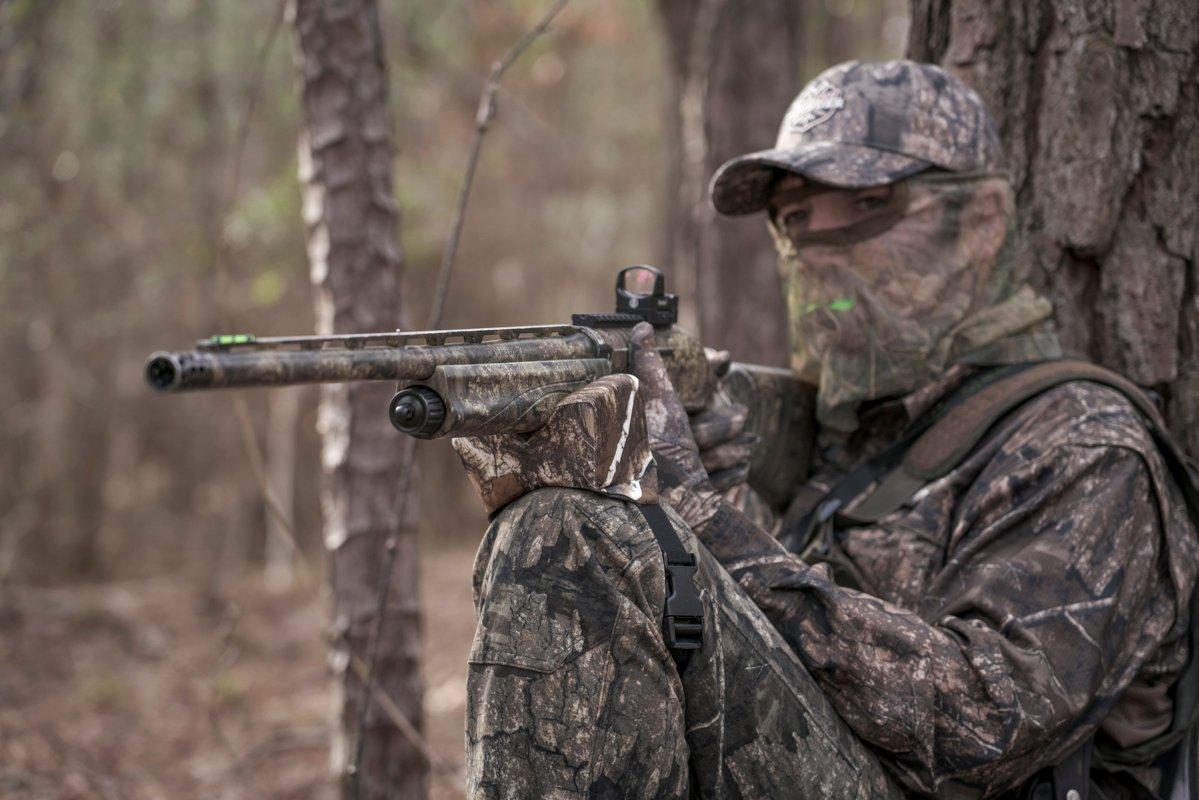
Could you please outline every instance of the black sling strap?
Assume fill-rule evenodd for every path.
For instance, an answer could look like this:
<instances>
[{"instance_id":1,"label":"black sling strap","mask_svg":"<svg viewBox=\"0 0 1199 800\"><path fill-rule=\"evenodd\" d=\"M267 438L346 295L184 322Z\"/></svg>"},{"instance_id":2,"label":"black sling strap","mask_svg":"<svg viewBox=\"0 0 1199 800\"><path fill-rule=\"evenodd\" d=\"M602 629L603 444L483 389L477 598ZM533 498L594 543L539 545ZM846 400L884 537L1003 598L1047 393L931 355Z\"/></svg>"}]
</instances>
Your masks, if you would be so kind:
<instances>
[{"instance_id":1,"label":"black sling strap","mask_svg":"<svg viewBox=\"0 0 1199 800\"><path fill-rule=\"evenodd\" d=\"M637 506L651 529L663 554L666 584L666 599L662 626L664 638L680 674L685 671L693 652L701 648L703 640L703 606L694 581L697 568L696 556L686 550L661 506L656 503Z\"/></svg>"},{"instance_id":2,"label":"black sling strap","mask_svg":"<svg viewBox=\"0 0 1199 800\"><path fill-rule=\"evenodd\" d=\"M990 370L968 381L948 399L912 423L897 441L878 454L856 465L828 492L793 525L788 526L781 538L784 545L793 552L801 555L811 545L825 523L836 516L838 520L847 519L844 510L870 486L879 482L884 483L895 473L908 452L929 429L950 414L955 407L986 388L1031 367L1032 363L1022 363ZM922 482L903 497L904 502L923 486Z\"/></svg>"}]
</instances>

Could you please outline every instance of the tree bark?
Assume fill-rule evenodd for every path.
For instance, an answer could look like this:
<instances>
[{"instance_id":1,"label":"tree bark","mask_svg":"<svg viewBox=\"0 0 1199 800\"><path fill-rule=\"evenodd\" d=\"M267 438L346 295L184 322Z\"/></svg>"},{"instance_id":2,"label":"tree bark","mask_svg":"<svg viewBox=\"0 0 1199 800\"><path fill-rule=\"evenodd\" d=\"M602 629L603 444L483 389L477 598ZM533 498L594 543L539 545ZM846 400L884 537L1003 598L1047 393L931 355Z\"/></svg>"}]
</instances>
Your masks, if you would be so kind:
<instances>
[{"instance_id":1,"label":"tree bark","mask_svg":"<svg viewBox=\"0 0 1199 800\"><path fill-rule=\"evenodd\" d=\"M398 211L393 192L394 137L379 17L374 0L296 0L294 14L303 123L299 152L307 242L319 334L388 330L400 327L402 254L398 242ZM357 737L357 711L367 699L352 661L367 661L385 538L398 524L402 531L377 664L377 688L391 697L418 730L422 729L417 549L410 517L397 519L396 493L401 467L397 436L387 420L386 407L393 387L377 384L323 386L318 420L325 475L322 502L333 602L332 662L340 695L333 757L347 796ZM362 770L358 777L362 798L419 798L425 795L426 769L420 756L375 702L371 702L366 720Z\"/></svg>"},{"instance_id":2,"label":"tree bark","mask_svg":"<svg viewBox=\"0 0 1199 800\"><path fill-rule=\"evenodd\" d=\"M773 133L798 89L800 4L783 0L659 0L659 9L669 44L677 111L671 126L677 146L671 175L676 188L671 206L671 239L665 249L679 292L695 292L699 331L706 344L730 349L735 358L783 366L789 362L785 313L773 247L761 219L731 219L719 217L708 202L707 184L716 168L730 157L773 145Z\"/></svg>"},{"instance_id":3,"label":"tree bark","mask_svg":"<svg viewBox=\"0 0 1199 800\"><path fill-rule=\"evenodd\" d=\"M1019 227L1031 244L1034 281L1053 299L1064 346L1070 351L1111 367L1163 395L1170 424L1192 453L1199 452L1199 308L1196 297L1196 242L1199 231L1199 0L1017 0L912 0L909 56L939 63L977 88L998 121L1019 200Z\"/></svg>"}]
</instances>

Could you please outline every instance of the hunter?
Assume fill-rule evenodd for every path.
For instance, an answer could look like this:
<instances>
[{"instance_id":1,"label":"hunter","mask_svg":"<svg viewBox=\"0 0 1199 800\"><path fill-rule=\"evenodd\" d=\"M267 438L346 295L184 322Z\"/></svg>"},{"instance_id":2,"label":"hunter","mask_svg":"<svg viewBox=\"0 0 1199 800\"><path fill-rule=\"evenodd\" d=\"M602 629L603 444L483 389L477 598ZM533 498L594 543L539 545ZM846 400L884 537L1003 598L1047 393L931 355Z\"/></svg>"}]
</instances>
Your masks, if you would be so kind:
<instances>
[{"instance_id":1,"label":"hunter","mask_svg":"<svg viewBox=\"0 0 1199 800\"><path fill-rule=\"evenodd\" d=\"M479 625L470 656L466 734L469 795L480 798L1031 798L1129 800L1178 791L1187 771L1179 756L1193 726L1178 689L1192 648L1188 609L1199 560L1177 456L1150 401L1116 375L1062 373L1050 302L1032 289L995 125L977 94L935 65L890 61L838 64L811 81L786 112L775 148L730 160L713 177L710 199L722 215L762 214L776 243L789 312L794 371L816 388L817 433L811 477L776 515L744 485L729 485L749 451L735 407L688 418L671 387L647 324L636 328L631 373L607 377L568 398L535 435L455 440L493 518L476 561L474 584ZM703 611L695 631L662 623L667 597L695 589Z\"/></svg>"}]
</instances>

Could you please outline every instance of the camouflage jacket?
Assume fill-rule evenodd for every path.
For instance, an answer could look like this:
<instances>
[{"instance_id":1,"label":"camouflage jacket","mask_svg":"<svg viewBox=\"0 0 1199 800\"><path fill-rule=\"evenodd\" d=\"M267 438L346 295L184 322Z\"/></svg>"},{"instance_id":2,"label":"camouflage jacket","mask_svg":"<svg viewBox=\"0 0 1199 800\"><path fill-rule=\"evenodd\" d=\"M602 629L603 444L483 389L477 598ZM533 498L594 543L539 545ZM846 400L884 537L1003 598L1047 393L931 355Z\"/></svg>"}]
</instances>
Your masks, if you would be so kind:
<instances>
[{"instance_id":1,"label":"camouflage jacket","mask_svg":"<svg viewBox=\"0 0 1199 800\"><path fill-rule=\"evenodd\" d=\"M1168 690L1186 660L1187 597L1196 578L1196 537L1182 499L1137 412L1121 394L1096 384L1075 382L1047 391L1002 421L958 468L923 489L908 504L872 525L837 531L834 563L808 565L743 516L726 508L724 524L709 524L700 538L789 642L850 727L880 753L911 790L941 797L993 796L1015 788L1040 768L1059 762L1090 736L1124 748L1146 740L1167 727L1173 715ZM952 392L968 372L954 367L932 386L863 414L863 427L848 440L823 434L815 474L796 503L810 502L855 463L895 440L905 425ZM1156 777L1145 771L1138 779L1152 786Z\"/></svg>"}]
</instances>

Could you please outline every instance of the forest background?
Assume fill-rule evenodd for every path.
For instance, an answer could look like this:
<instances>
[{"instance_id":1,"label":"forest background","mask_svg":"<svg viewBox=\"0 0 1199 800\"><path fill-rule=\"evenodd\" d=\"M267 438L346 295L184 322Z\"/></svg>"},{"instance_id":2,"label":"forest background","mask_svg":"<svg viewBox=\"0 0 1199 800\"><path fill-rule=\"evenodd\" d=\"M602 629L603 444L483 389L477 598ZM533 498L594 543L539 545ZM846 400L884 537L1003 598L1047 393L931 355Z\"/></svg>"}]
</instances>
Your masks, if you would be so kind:
<instances>
[{"instance_id":1,"label":"forest background","mask_svg":"<svg viewBox=\"0 0 1199 800\"><path fill-rule=\"evenodd\" d=\"M315 389L154 396L140 377L146 354L218 332L307 333L315 328L296 144L304 123L296 74L297 44L289 3L173 0L0 0L0 498L0 798L335 797L335 694L326 660L330 615L320 507L321 458ZM741 359L778 364L785 354L769 309L752 299L770 291L768 243L760 219L709 227L688 209L687 97L694 7L722 7L710 46L749 47L775 17L787 21L777 67L740 80L729 51L712 56L706 163L769 144L788 98L821 69L847 58L973 59L1012 156L1027 230L1046 231L1036 252L1055 302L1096 312L1059 317L1067 344L1162 390L1176 422L1197 418L1195 351L1196 111L1196 4L1126 3L811 0L795 3L576 0L505 76L499 116L485 142L443 327L561 322L573 312L609 310L615 269L638 261L662 265L682 297L684 320ZM544 0L407 0L377 4L396 148L393 176L403 262L406 319L424 320L488 69L548 7ZM424 727L420 737L432 797L461 797L463 675L471 632L470 567L486 519L446 441L418 447ZM758 89L779 99L761 120L720 102ZM753 241L755 282L716 268L733 259ZM1056 184L1079 197L1056 214L1041 207ZM1065 77L1059 98L1045 68ZM1153 272L1115 271L1125 261Z\"/></svg>"}]
</instances>

